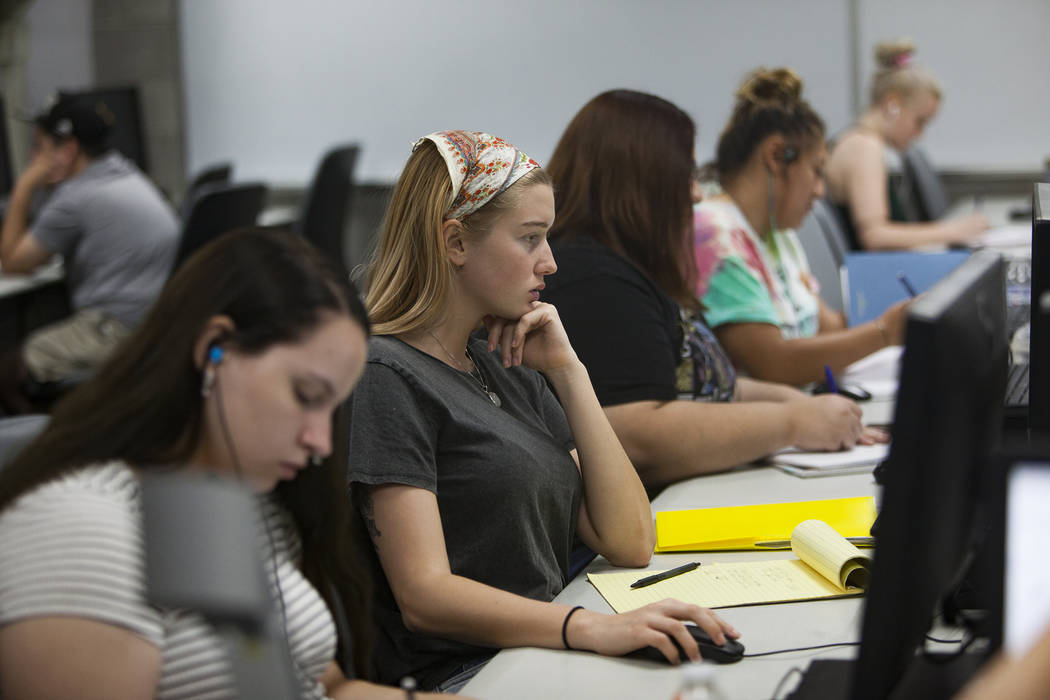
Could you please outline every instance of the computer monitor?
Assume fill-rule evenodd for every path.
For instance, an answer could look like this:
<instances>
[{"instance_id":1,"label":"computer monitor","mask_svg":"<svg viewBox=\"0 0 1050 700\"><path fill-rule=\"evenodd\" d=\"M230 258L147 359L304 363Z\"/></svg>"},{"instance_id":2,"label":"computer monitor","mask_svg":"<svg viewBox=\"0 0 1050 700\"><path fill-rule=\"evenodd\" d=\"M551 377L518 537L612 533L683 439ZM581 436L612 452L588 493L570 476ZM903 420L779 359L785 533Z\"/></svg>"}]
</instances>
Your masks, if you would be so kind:
<instances>
[{"instance_id":1,"label":"computer monitor","mask_svg":"<svg viewBox=\"0 0 1050 700\"><path fill-rule=\"evenodd\" d=\"M891 450L883 471L884 494L877 523L875 556L865 608L860 651L853 673L851 698L888 698L917 658L940 601L956 586L990 520L990 494L998 492L991 454L999 439L1008 360L1005 326L1004 264L998 253L979 251L915 302L909 308Z\"/></svg>"},{"instance_id":2,"label":"computer monitor","mask_svg":"<svg viewBox=\"0 0 1050 700\"><path fill-rule=\"evenodd\" d=\"M1038 433L1050 433L1050 357L1046 357L1050 350L1050 183L1034 183L1031 255L1031 281L1028 424L1029 430Z\"/></svg>"},{"instance_id":3,"label":"computer monitor","mask_svg":"<svg viewBox=\"0 0 1050 700\"><path fill-rule=\"evenodd\" d=\"M6 110L6 106L2 95L0 95L0 196L6 196L10 191L14 183L13 168L8 135L8 127Z\"/></svg>"},{"instance_id":4,"label":"computer monitor","mask_svg":"<svg viewBox=\"0 0 1050 700\"><path fill-rule=\"evenodd\" d=\"M79 91L60 91L60 97L73 97L86 100L103 102L115 116L115 123L111 133L109 145L115 148L132 161L144 172L149 172L149 166L137 86L128 87L102 88Z\"/></svg>"}]
</instances>

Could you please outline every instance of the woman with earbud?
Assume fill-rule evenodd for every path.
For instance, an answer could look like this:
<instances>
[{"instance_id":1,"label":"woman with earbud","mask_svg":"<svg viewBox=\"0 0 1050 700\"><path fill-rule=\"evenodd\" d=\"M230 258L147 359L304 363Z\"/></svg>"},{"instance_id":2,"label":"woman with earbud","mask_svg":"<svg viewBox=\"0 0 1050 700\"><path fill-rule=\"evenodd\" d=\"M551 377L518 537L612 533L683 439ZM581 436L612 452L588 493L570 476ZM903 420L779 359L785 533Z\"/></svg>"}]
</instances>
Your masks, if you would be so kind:
<instances>
[{"instance_id":1,"label":"woman with earbud","mask_svg":"<svg viewBox=\"0 0 1050 700\"><path fill-rule=\"evenodd\" d=\"M637 476L600 407L586 371L569 342L555 307L541 301L545 277L557 269L546 237L555 216L551 179L530 158L503 140L482 132L436 132L417 142L395 188L368 276L367 306L375 324L367 370L354 394L350 428L350 481L362 487L360 509L375 546L379 584L375 607L379 629L376 658L378 678L392 680L411 673L423 687L455 691L500 648L520 646L583 649L616 656L650 644L676 663L680 657L668 636L673 636L690 659L699 659L698 647L682 621L700 624L718 644L736 633L709 610L669 600L616 616L551 603L565 584L575 536L615 565L638 567L649 563L655 539L649 502Z\"/></svg>"},{"instance_id":2,"label":"woman with earbud","mask_svg":"<svg viewBox=\"0 0 1050 700\"><path fill-rule=\"evenodd\" d=\"M903 153L921 134L938 109L942 97L940 86L931 74L913 62L914 44L907 40L880 43L876 48L875 56L878 67L872 79L870 105L857 121L856 125L836 138L827 163L828 199L842 211L840 217L852 246L863 249L902 249L934 244L961 243L971 240L988 228L987 219L979 213L928 223L908 222L904 206L889 182L886 162L888 148Z\"/></svg>"},{"instance_id":3,"label":"woman with earbud","mask_svg":"<svg viewBox=\"0 0 1050 700\"><path fill-rule=\"evenodd\" d=\"M352 651L358 676L368 670L370 645L367 578L361 575L345 493L345 447L333 446L333 412L346 398L364 369L368 320L353 286L301 238L284 232L251 230L227 235L194 255L170 280L143 324L124 342L98 374L59 402L45 431L0 473L0 695L4 698L235 698L231 661L217 631L195 612L152 606L146 592L140 475L157 470L204 471L237 479L258 495L262 525L259 542L272 571L270 583L302 698L405 698L404 691L346 679L334 661L337 643ZM349 617L353 638L338 639L328 605L339 605Z\"/></svg>"},{"instance_id":4,"label":"woman with earbud","mask_svg":"<svg viewBox=\"0 0 1050 700\"><path fill-rule=\"evenodd\" d=\"M823 175L826 156L824 123L802 96L802 80L789 68L755 70L737 90L734 109L717 145L716 165L722 192L699 203L694 210L694 253L697 271L696 294L705 306L705 317L736 366L754 378L797 385L824 379L826 366L836 371L886 346L902 343L906 303L894 305L874 321L846 329L843 314L834 312L822 301L804 251L794 231L824 191Z\"/></svg>"}]
</instances>

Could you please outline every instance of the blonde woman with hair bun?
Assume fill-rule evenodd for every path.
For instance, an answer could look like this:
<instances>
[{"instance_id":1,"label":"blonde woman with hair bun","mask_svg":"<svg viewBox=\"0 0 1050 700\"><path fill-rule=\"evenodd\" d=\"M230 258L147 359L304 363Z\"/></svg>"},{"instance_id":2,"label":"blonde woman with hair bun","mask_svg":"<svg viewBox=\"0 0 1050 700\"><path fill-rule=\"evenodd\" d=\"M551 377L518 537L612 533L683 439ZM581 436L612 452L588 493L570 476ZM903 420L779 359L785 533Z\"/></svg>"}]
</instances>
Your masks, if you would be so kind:
<instances>
[{"instance_id":1,"label":"blonde woman with hair bun","mask_svg":"<svg viewBox=\"0 0 1050 700\"><path fill-rule=\"evenodd\" d=\"M942 99L942 90L936 79L925 69L914 62L915 45L909 40L881 42L875 49L877 68L872 79L869 106L853 126L836 139L827 162L827 197L838 208L852 245L861 249L904 249L937 244L965 243L988 229L988 222L979 212L955 219L924 223L907 222L903 206L890 187L886 161L888 148L903 153L923 132L938 110Z\"/></svg>"}]
</instances>

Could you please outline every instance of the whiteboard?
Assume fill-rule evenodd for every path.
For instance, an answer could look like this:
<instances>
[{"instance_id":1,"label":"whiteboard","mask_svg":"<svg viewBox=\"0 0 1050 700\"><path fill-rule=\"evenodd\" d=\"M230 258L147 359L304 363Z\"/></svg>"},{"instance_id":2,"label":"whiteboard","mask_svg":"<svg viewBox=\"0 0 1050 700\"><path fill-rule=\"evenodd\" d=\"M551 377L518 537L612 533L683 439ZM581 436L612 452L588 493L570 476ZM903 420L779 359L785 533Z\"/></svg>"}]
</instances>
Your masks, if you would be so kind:
<instances>
[{"instance_id":1,"label":"whiteboard","mask_svg":"<svg viewBox=\"0 0 1050 700\"><path fill-rule=\"evenodd\" d=\"M181 0L180 11L186 118L187 167L191 173L218 160L234 160L237 177L292 183L305 183L322 151L336 142L359 141L363 146L358 175L366 180L390 182L396 178L416 138L439 129L474 129L495 132L545 164L569 120L587 100L604 90L623 87L649 91L671 100L690 113L699 124L698 158L708 159L731 106L732 92L746 72L759 65L793 65L806 79L809 98L833 128L849 122L848 8L843 0L805 0L802 12L798 3L779 0L531 0L527 2L406 0L392 2L349 0Z\"/></svg>"},{"instance_id":2,"label":"whiteboard","mask_svg":"<svg viewBox=\"0 0 1050 700\"><path fill-rule=\"evenodd\" d=\"M923 141L937 166L1037 170L1050 149L1050 43L1041 34L1050 23L1050 3L1045 0L923 0L615 0L530 0L526 2L439 0L181 0L179 7L184 86L186 162L190 174L220 159L234 161L238 179L261 179L280 184L305 184L322 152L338 142L361 142L360 179L387 183L395 179L415 139L434 130L460 128L493 131L545 164L567 122L588 99L607 89L626 87L659 94L684 108L698 123L697 159L709 160L741 77L758 65L791 65L806 81L806 94L833 134L852 122L852 78L851 7L858 17L862 76L870 75L873 41L906 33L919 41L919 57L932 67L945 85L948 100Z\"/></svg>"}]
</instances>

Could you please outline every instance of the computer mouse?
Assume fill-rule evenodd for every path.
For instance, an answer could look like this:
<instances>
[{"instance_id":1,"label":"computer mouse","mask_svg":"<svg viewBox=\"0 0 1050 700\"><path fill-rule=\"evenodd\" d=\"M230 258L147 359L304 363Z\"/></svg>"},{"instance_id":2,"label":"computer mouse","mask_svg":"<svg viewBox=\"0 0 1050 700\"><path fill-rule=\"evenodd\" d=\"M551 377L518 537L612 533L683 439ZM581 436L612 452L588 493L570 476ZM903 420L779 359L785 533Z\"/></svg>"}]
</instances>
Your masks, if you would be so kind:
<instances>
[{"instance_id":1,"label":"computer mouse","mask_svg":"<svg viewBox=\"0 0 1050 700\"><path fill-rule=\"evenodd\" d=\"M716 645L702 628L687 623L686 628L697 642L703 659L723 664L739 662L743 656L745 649L743 644L727 636L725 644L721 645ZM656 647L646 646L629 653L625 656L666 663L670 663L666 657ZM673 636L669 638L677 649L681 660L686 662L689 658L683 653L681 647Z\"/></svg>"}]
</instances>

